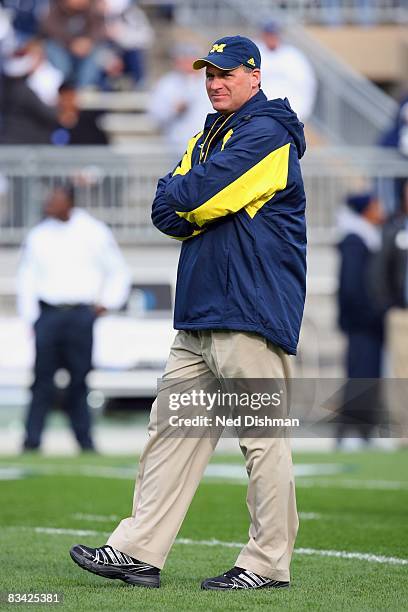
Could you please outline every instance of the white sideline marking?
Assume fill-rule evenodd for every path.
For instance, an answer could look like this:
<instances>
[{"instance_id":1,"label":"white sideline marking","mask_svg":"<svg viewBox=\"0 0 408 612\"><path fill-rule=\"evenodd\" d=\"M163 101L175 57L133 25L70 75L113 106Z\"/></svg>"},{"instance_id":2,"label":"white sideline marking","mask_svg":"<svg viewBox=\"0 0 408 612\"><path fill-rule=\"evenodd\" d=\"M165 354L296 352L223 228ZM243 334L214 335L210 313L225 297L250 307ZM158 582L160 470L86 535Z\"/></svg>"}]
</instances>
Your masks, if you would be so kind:
<instances>
[{"instance_id":1,"label":"white sideline marking","mask_svg":"<svg viewBox=\"0 0 408 612\"><path fill-rule=\"evenodd\" d=\"M57 475L97 477L115 479L135 480L138 468L87 465L75 468L69 465L54 464L44 465L10 464L0 467L0 480L11 480L23 478L29 475L37 475L41 474L51 476ZM309 476L315 476L339 473L339 464L300 464L295 466L296 486L300 488L308 488L312 487L323 488L354 489L381 490L408 490L408 482L402 481L346 479L310 478ZM209 479L212 483L223 484L227 481L232 481L238 485L247 485L248 481L244 467L240 465L218 464L211 464L203 477Z\"/></svg>"},{"instance_id":2,"label":"white sideline marking","mask_svg":"<svg viewBox=\"0 0 408 612\"><path fill-rule=\"evenodd\" d=\"M9 477L24 477L26 473L35 474L76 476L77 475L94 477L98 477L126 479L135 479L137 471L136 467L121 467L90 465L85 465L76 467L71 465L57 464L38 465L10 464L0 468L0 476ZM208 478L221 479L230 479L236 481L242 481L247 483L248 477L244 464L229 464L219 463L217 464L209 464L206 469L204 477ZM340 464L299 464L294 466L294 472L296 477L301 477L337 474L344 471L344 466Z\"/></svg>"},{"instance_id":3,"label":"white sideline marking","mask_svg":"<svg viewBox=\"0 0 408 612\"><path fill-rule=\"evenodd\" d=\"M296 487L311 488L311 487L326 488L362 489L373 490L408 490L408 482L400 481L374 480L364 480L342 479L337 480L321 479L317 480L315 479L301 478L296 480Z\"/></svg>"},{"instance_id":4,"label":"white sideline marking","mask_svg":"<svg viewBox=\"0 0 408 612\"><path fill-rule=\"evenodd\" d=\"M93 530L87 530L69 529L63 528L41 527L34 527L33 529L35 533L40 533L48 535L66 535L89 536L97 536L104 535L102 536L110 535L109 532L104 532ZM27 529L29 530L33 528L27 528L23 527L22 529Z\"/></svg>"},{"instance_id":5,"label":"white sideline marking","mask_svg":"<svg viewBox=\"0 0 408 612\"><path fill-rule=\"evenodd\" d=\"M408 565L408 559L404 559L379 555L377 555L370 553L350 552L346 551L326 550L307 548L295 548L294 551L297 554L311 555L349 559L355 559L384 564L401 565ZM226 542L214 539L197 541L186 538L180 538L175 541L179 544L214 546L221 546L231 548L242 548L245 543L231 542Z\"/></svg>"},{"instance_id":6,"label":"white sideline marking","mask_svg":"<svg viewBox=\"0 0 408 612\"><path fill-rule=\"evenodd\" d=\"M106 522L118 520L121 518L117 515L100 515L92 514L76 513L70 516L77 520L87 521L92 522Z\"/></svg>"},{"instance_id":7,"label":"white sideline marking","mask_svg":"<svg viewBox=\"0 0 408 612\"><path fill-rule=\"evenodd\" d=\"M408 565L408 559L390 557L368 553L330 550L307 548L295 548L294 553L302 555L318 556L365 561L372 563L395 565ZM30 530L39 533L50 535L101 536L107 537L111 533L92 530L81 530L46 527L12 527L5 529L22 530ZM219 546L227 548L242 548L246 544L238 542L227 542L216 539L206 540L195 540L187 538L178 538L175 543L184 545Z\"/></svg>"},{"instance_id":8,"label":"white sideline marking","mask_svg":"<svg viewBox=\"0 0 408 612\"><path fill-rule=\"evenodd\" d=\"M319 550L308 548L295 549L296 554L311 555L316 555L346 559L351 559L364 560L369 562L385 564L400 565L408 565L408 559L404 559L380 555L376 555L371 553L366 553L330 550Z\"/></svg>"},{"instance_id":9,"label":"white sideline marking","mask_svg":"<svg viewBox=\"0 0 408 612\"><path fill-rule=\"evenodd\" d=\"M95 466L91 465L75 466L59 464L36 465L20 464L9 464L9 466L4 466L0 472L0 476L7 473L8 470L12 470L14 475L22 478L28 475L33 476L41 475L54 476L78 476L97 477L115 479L135 480L137 473L136 467L132 468L128 467Z\"/></svg>"},{"instance_id":10,"label":"white sideline marking","mask_svg":"<svg viewBox=\"0 0 408 612\"><path fill-rule=\"evenodd\" d=\"M212 478L221 478L247 482L248 478L245 466L241 464L231 464L218 463L208 465L205 471L205 477ZM301 477L338 474L344 472L345 468L344 465L331 463L323 464L294 464L294 473L296 477Z\"/></svg>"},{"instance_id":11,"label":"white sideline marking","mask_svg":"<svg viewBox=\"0 0 408 612\"><path fill-rule=\"evenodd\" d=\"M322 514L318 513L310 512L299 512L299 518L303 520L318 520L322 518Z\"/></svg>"},{"instance_id":12,"label":"white sideline marking","mask_svg":"<svg viewBox=\"0 0 408 612\"><path fill-rule=\"evenodd\" d=\"M25 477L24 471L17 467L1 467L0 470L0 480L19 480Z\"/></svg>"}]
</instances>

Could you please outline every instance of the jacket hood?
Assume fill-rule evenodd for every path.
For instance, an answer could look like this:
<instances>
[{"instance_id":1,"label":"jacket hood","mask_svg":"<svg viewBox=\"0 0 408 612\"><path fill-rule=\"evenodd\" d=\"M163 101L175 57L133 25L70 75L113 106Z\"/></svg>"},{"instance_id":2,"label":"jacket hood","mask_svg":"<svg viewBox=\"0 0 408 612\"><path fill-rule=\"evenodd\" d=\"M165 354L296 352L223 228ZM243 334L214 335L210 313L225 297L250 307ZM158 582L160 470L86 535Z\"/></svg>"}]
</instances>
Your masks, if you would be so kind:
<instances>
[{"instance_id":1,"label":"jacket hood","mask_svg":"<svg viewBox=\"0 0 408 612\"><path fill-rule=\"evenodd\" d=\"M269 101L261 89L257 94L253 97L237 111L231 122L226 129L228 129L241 120L248 120L253 116L269 116L281 124L289 133L292 137L297 150L299 159L304 155L306 148L306 143L304 133L304 125L298 118L295 112L293 111L287 98L283 99L279 98ZM205 128L209 127L219 115L219 113L215 113L207 116Z\"/></svg>"},{"instance_id":2,"label":"jacket hood","mask_svg":"<svg viewBox=\"0 0 408 612\"><path fill-rule=\"evenodd\" d=\"M293 139L297 150L299 159L303 157L306 149L306 143L304 133L304 125L298 118L295 112L293 111L287 98L283 99L279 98L272 100L268 100L261 90L253 99L257 98L261 93L263 97L262 103L256 104L252 113L253 116L264 115L270 116L278 122L289 132Z\"/></svg>"}]
</instances>

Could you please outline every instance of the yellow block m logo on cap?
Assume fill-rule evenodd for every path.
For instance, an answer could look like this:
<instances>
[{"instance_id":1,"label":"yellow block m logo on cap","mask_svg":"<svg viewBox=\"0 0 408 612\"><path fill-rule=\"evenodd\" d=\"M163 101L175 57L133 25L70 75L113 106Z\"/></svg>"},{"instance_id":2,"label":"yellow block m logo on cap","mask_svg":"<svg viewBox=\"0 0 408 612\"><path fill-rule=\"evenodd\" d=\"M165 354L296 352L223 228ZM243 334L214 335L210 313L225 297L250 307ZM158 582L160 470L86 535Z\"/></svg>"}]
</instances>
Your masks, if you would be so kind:
<instances>
[{"instance_id":1,"label":"yellow block m logo on cap","mask_svg":"<svg viewBox=\"0 0 408 612\"><path fill-rule=\"evenodd\" d=\"M214 44L210 51L210 53L212 53L217 52L222 53L225 47L226 47L226 43L222 43L224 44Z\"/></svg>"},{"instance_id":2,"label":"yellow block m logo on cap","mask_svg":"<svg viewBox=\"0 0 408 612\"><path fill-rule=\"evenodd\" d=\"M251 58L247 60L247 63L253 66L255 66L255 61L253 57L251 57Z\"/></svg>"}]
</instances>

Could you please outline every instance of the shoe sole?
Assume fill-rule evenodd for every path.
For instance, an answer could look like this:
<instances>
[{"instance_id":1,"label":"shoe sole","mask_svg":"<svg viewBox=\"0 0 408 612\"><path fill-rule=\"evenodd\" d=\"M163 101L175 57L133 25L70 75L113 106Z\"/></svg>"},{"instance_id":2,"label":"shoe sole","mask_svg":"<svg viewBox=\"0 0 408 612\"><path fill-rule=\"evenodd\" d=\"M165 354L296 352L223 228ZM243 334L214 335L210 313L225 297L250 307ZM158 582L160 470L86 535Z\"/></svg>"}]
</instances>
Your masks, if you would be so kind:
<instances>
[{"instance_id":1,"label":"shoe sole","mask_svg":"<svg viewBox=\"0 0 408 612\"><path fill-rule=\"evenodd\" d=\"M203 582L201 585L201 589L204 590L228 591L233 591L256 590L269 588L270 589L282 589L289 588L290 584L280 586L268 585L264 585L255 587L241 588L237 588L219 587L205 586Z\"/></svg>"},{"instance_id":2,"label":"shoe sole","mask_svg":"<svg viewBox=\"0 0 408 612\"><path fill-rule=\"evenodd\" d=\"M74 550L70 550L70 555L72 559L78 566L87 571L105 578L121 580L133 586L140 586L150 588L160 588L160 576L136 576L133 574L126 573L125 571L118 568L108 567L109 566L103 567L77 554Z\"/></svg>"}]
</instances>

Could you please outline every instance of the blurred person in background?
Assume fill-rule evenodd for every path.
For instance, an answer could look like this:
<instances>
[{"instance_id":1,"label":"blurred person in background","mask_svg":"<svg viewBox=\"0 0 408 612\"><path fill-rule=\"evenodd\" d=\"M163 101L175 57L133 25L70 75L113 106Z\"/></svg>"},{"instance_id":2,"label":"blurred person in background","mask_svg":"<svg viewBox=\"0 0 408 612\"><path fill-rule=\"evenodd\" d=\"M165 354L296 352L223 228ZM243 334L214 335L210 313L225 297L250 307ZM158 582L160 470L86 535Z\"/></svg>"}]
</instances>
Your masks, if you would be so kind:
<instances>
[{"instance_id":1,"label":"blurred person in background","mask_svg":"<svg viewBox=\"0 0 408 612\"><path fill-rule=\"evenodd\" d=\"M103 113L93 110L81 110L79 106L78 93L74 85L70 81L62 84L59 90L59 94L57 108L58 125L51 135L51 143L59 146L72 145L104 145L108 144L107 136L99 124L99 120Z\"/></svg>"},{"instance_id":2,"label":"blurred person in background","mask_svg":"<svg viewBox=\"0 0 408 612\"><path fill-rule=\"evenodd\" d=\"M280 24L275 21L268 21L261 26L261 40L257 43L263 57L262 88L269 99L282 98L288 98L291 107L297 114L301 121L306 122L312 114L317 92L317 80L312 66L304 54L297 48L282 41Z\"/></svg>"},{"instance_id":3,"label":"blurred person in background","mask_svg":"<svg viewBox=\"0 0 408 612\"><path fill-rule=\"evenodd\" d=\"M3 0L3 3L10 15L13 29L18 43L23 44L31 40L39 35L40 25L48 9L49 5L53 0Z\"/></svg>"},{"instance_id":4,"label":"blurred person in background","mask_svg":"<svg viewBox=\"0 0 408 612\"><path fill-rule=\"evenodd\" d=\"M173 69L160 78L152 92L149 107L149 113L165 137L168 146L176 162L184 154L185 146L192 134L197 133L201 128L207 114L211 112L212 108L206 95L203 85L203 76L192 68L193 61L200 53L200 48L196 45L189 42L180 42L172 48Z\"/></svg>"},{"instance_id":5,"label":"blurred person in background","mask_svg":"<svg viewBox=\"0 0 408 612\"><path fill-rule=\"evenodd\" d=\"M340 447L348 431L354 429L362 440L367 442L379 420L382 409L380 381L371 381L367 389L356 379L380 379L382 372L382 364L384 333L384 308L378 306L371 293L372 268L375 256L381 245L381 232L380 227L384 220L382 205L373 193L351 194L347 199L347 205L339 215L339 231L341 238L339 245L340 257L340 273L338 295L339 325L347 339L347 344L345 360L347 381L341 407L337 419L338 423L336 433L337 443Z\"/></svg>"},{"instance_id":6,"label":"blurred person in background","mask_svg":"<svg viewBox=\"0 0 408 612\"><path fill-rule=\"evenodd\" d=\"M400 100L397 112L391 126L389 128L383 135L380 142L382 146L395 148L404 156L408 157L408 93L406 93Z\"/></svg>"},{"instance_id":7,"label":"blurred person in background","mask_svg":"<svg viewBox=\"0 0 408 612\"><path fill-rule=\"evenodd\" d=\"M63 81L63 73L50 63L45 52L43 42L37 39L32 39L26 43L27 52L31 54L35 59L35 67L27 79L27 84L46 105L55 107L58 99L58 90Z\"/></svg>"},{"instance_id":8,"label":"blurred person in background","mask_svg":"<svg viewBox=\"0 0 408 612\"><path fill-rule=\"evenodd\" d=\"M94 450L94 445L91 433L91 423L87 399L86 377L91 369L93 334L93 326L96 318L110 309L120 309L129 297L130 277L127 267L111 232L105 225L74 205L75 193L72 185L62 184L54 188L48 198L45 207L45 219L29 232L23 251L18 274L17 299L19 313L29 326L33 326L35 337L35 352L34 381L32 387L32 397L27 416L24 450L34 450L39 449L47 415L53 407L55 396L54 375L59 368L64 368L69 372L70 380L63 403L77 440L82 450Z\"/></svg>"},{"instance_id":9,"label":"blurred person in background","mask_svg":"<svg viewBox=\"0 0 408 612\"><path fill-rule=\"evenodd\" d=\"M0 90L0 112L3 118L0 136L0 144L16 145L25 144L48 144L50 140L50 135L56 125L57 121L55 109L44 102L34 90L35 86L35 75L39 65L38 55L27 47L16 48L13 53L4 59ZM34 78L34 89L32 81L30 86L30 78Z\"/></svg>"},{"instance_id":10,"label":"blurred person in background","mask_svg":"<svg viewBox=\"0 0 408 612\"><path fill-rule=\"evenodd\" d=\"M103 89L109 89L115 86L115 77L124 77L128 79L130 87L142 86L146 75L146 52L153 43L154 32L144 12L139 8L134 0L104 0L107 38L110 44L110 49L113 55L112 62L114 68L109 70L109 65L106 61L108 69L102 85Z\"/></svg>"},{"instance_id":11,"label":"blurred person in background","mask_svg":"<svg viewBox=\"0 0 408 612\"><path fill-rule=\"evenodd\" d=\"M392 148L402 156L408 159L408 91L400 100L397 112L389 128L383 133L379 142L380 146ZM399 214L401 210L400 204L402 199L403 187L405 182L405 178L383 178L378 182L382 197L387 204L387 212L391 215Z\"/></svg>"},{"instance_id":12,"label":"blurred person in background","mask_svg":"<svg viewBox=\"0 0 408 612\"><path fill-rule=\"evenodd\" d=\"M393 376L398 379L408 380L408 178L404 182L400 181L400 205L395 214L391 216L384 227L381 248L375 262L375 280L376 298L380 307L389 310L386 322L388 345ZM402 446L408 447L408 411L406 386L396 383L391 388L392 396L390 403L390 408L396 428L395 434L400 438Z\"/></svg>"},{"instance_id":13,"label":"blurred person in background","mask_svg":"<svg viewBox=\"0 0 408 612\"><path fill-rule=\"evenodd\" d=\"M3 60L9 49L10 44L13 40L13 31L8 13L4 9L0 3L0 75L2 72Z\"/></svg>"},{"instance_id":14,"label":"blurred person in background","mask_svg":"<svg viewBox=\"0 0 408 612\"><path fill-rule=\"evenodd\" d=\"M320 0L318 3L321 8L322 22L330 26L339 26L345 23L355 23L364 26L370 26L375 24L377 16L376 13L377 3L372 0L353 0L350 6L341 0Z\"/></svg>"},{"instance_id":15,"label":"blurred person in background","mask_svg":"<svg viewBox=\"0 0 408 612\"><path fill-rule=\"evenodd\" d=\"M48 12L42 23L41 30L46 39L47 54L50 60L64 75L64 80L72 80L78 88L96 86L101 78L102 69L101 62L106 34L103 14L96 0L53 0L50 4Z\"/></svg>"}]
</instances>

